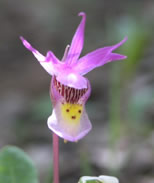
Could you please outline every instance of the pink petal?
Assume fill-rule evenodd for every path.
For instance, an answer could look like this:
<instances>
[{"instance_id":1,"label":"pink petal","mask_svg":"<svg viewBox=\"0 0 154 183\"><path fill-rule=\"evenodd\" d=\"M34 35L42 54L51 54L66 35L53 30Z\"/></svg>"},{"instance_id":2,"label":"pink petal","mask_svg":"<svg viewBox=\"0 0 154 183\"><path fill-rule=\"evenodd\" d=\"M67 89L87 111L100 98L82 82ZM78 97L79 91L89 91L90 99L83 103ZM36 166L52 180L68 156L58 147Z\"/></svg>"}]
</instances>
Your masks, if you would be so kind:
<instances>
[{"instance_id":1,"label":"pink petal","mask_svg":"<svg viewBox=\"0 0 154 183\"><path fill-rule=\"evenodd\" d=\"M119 60L127 58L126 56L114 53L111 52L116 49L124 43L127 39L127 37L122 40L122 41L117 44L116 45L102 48L100 48L94 51L89 53L83 57L79 59L80 60L76 63L75 70L75 71L83 75L96 68L97 67L99 67L107 63L112 61Z\"/></svg>"},{"instance_id":2,"label":"pink petal","mask_svg":"<svg viewBox=\"0 0 154 183\"><path fill-rule=\"evenodd\" d=\"M54 52L48 51L46 57L44 56L40 53L34 48L32 47L30 43L21 36L20 38L24 46L33 53L33 54L42 66L50 75L54 75L57 72L55 68L55 64L59 63L59 61L53 53Z\"/></svg>"},{"instance_id":3,"label":"pink petal","mask_svg":"<svg viewBox=\"0 0 154 183\"><path fill-rule=\"evenodd\" d=\"M87 79L77 73L71 72L70 71L66 72L68 71L64 72L65 71L62 72L57 74L57 80L63 84L69 87L70 87L78 89L87 88Z\"/></svg>"},{"instance_id":4,"label":"pink petal","mask_svg":"<svg viewBox=\"0 0 154 183\"><path fill-rule=\"evenodd\" d=\"M82 19L76 31L72 40L71 45L69 50L68 55L66 59L66 62L69 64L73 63L77 61L81 53L83 47L84 41L84 34L85 26L86 18L86 14L82 12L81 13L80 11L79 16L82 16Z\"/></svg>"}]
</instances>

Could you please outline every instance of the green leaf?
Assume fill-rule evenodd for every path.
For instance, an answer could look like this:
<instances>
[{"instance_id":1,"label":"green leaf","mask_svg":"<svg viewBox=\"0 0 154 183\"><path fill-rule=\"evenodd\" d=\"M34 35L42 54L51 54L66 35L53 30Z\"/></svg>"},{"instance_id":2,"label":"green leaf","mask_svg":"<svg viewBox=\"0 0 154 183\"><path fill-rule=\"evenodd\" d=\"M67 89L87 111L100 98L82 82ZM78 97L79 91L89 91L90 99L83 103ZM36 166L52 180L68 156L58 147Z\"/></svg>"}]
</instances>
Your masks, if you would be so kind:
<instances>
[{"instance_id":1,"label":"green leaf","mask_svg":"<svg viewBox=\"0 0 154 183\"><path fill-rule=\"evenodd\" d=\"M97 177L84 176L80 178L79 183L119 183L119 180L115 177L111 176L107 176L104 175Z\"/></svg>"},{"instance_id":2,"label":"green leaf","mask_svg":"<svg viewBox=\"0 0 154 183\"><path fill-rule=\"evenodd\" d=\"M0 152L0 183L38 183L37 174L36 170L31 160L23 151L16 147L10 146L6 146L8 147L4 147Z\"/></svg>"}]
</instances>

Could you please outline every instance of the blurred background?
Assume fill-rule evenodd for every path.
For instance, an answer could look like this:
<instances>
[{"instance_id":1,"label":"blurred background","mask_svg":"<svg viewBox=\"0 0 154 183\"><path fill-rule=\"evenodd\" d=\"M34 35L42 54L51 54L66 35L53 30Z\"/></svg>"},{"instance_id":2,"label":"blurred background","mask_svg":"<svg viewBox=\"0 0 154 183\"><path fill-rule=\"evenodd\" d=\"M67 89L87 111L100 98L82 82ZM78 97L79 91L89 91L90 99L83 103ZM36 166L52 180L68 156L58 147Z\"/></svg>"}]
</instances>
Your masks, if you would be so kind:
<instances>
[{"instance_id":1,"label":"blurred background","mask_svg":"<svg viewBox=\"0 0 154 183\"><path fill-rule=\"evenodd\" d=\"M46 0L0 0L0 81L0 149L8 144L18 146L27 152L31 157L35 163L39 171L40 183L49 183L52 179L52 133L47 127L46 121L52 110L49 94L49 86L51 78L39 64L30 52L24 48L19 38L20 35L24 36L35 48L45 55L48 50L52 50L60 60L61 59L66 45L70 43L73 35L81 19L77 15L81 10L87 13L87 19L83 55L97 48L112 45L122 40L124 36L128 36L128 40L121 48L115 51L128 56L127 60L110 63L87 74L92 86L92 94L86 106L88 114L93 126L92 131L83 139L77 143L70 143L64 144L63 140L60 140L60 174L62 183L77 183L79 177L84 175L95 176L105 174L119 177L121 183L154 183L154 64L154 40L153 36L154 24L154 0L115 0Z\"/></svg>"}]
</instances>

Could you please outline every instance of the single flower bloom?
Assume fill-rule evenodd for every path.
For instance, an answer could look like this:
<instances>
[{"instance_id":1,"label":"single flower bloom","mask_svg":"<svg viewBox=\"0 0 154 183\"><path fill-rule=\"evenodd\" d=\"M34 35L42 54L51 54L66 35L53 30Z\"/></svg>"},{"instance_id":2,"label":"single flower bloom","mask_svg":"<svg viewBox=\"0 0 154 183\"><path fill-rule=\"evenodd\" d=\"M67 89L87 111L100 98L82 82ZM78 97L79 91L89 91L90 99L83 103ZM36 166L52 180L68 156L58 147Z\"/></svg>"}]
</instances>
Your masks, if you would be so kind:
<instances>
[{"instance_id":1,"label":"single flower bloom","mask_svg":"<svg viewBox=\"0 0 154 183\"><path fill-rule=\"evenodd\" d=\"M116 177L110 176L102 175L98 177L84 176L80 178L79 183L88 183L86 182L91 183L95 182L102 183L119 183L119 181Z\"/></svg>"},{"instance_id":2,"label":"single flower bloom","mask_svg":"<svg viewBox=\"0 0 154 183\"><path fill-rule=\"evenodd\" d=\"M47 52L46 56L44 56L31 46L32 45L22 37L20 38L24 46L33 53L33 54L42 66L52 77L50 89L50 94L53 105L53 110L52 114L48 119L48 127L55 133L59 136L64 139L72 142L77 141L82 138L90 131L92 127L85 109L85 104L91 93L91 88L90 83L87 78L84 77L85 74L97 67L99 67L111 61L125 59L126 56L111 52L116 49L124 43L127 39L126 37L120 42L117 45L97 49L80 58L79 57L81 53L83 47L84 41L84 33L86 18L86 14L82 12L78 15L83 17L77 29L73 38L70 46L67 46L63 57L61 61L56 57L52 51Z\"/></svg>"}]
</instances>

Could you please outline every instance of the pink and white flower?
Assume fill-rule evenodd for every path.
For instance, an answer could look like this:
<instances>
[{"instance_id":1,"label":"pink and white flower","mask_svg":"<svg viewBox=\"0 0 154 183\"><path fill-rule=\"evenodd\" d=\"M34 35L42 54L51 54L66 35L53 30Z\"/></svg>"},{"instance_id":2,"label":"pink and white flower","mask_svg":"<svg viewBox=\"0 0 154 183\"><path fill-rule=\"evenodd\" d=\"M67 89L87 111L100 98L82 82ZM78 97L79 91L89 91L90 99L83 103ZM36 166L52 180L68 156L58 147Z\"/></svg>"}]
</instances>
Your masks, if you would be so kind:
<instances>
[{"instance_id":1,"label":"pink and white flower","mask_svg":"<svg viewBox=\"0 0 154 183\"><path fill-rule=\"evenodd\" d=\"M46 56L44 56L31 46L32 45L22 37L20 38L24 46L33 53L33 54L42 66L52 77L50 89L50 94L53 105L53 110L52 114L48 119L48 127L55 133L62 138L69 141L77 141L82 138L90 131L92 127L85 109L85 104L91 93L91 88L90 83L87 78L83 76L88 73L88 72L109 62L117 60L125 59L126 56L112 52L124 43L128 38L124 38L122 41L115 45L97 49L80 58L79 57L83 48L84 40L84 34L86 18L86 14L82 12L78 15L83 17L77 29L73 38L70 46L67 46L62 61L57 58L51 50L47 52Z\"/></svg>"}]
</instances>

